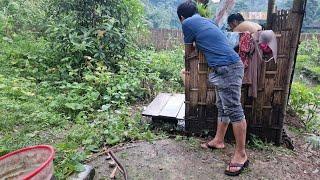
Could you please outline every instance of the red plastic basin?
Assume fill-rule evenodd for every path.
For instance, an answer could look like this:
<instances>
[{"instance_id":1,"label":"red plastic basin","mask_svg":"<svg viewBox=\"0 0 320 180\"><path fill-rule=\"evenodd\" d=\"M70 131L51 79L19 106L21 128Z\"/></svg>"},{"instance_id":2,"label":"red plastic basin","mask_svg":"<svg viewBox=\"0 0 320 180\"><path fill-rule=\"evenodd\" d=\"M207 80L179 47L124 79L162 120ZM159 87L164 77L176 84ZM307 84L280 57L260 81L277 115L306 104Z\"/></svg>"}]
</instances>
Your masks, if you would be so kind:
<instances>
[{"instance_id":1,"label":"red plastic basin","mask_svg":"<svg viewBox=\"0 0 320 180\"><path fill-rule=\"evenodd\" d=\"M15 179L20 180L20 179L27 180L50 180L53 175L53 159L55 153L53 147L45 145L40 145L38 146L29 147L15 151L1 157L0 158L0 179L13 180Z\"/></svg>"}]
</instances>

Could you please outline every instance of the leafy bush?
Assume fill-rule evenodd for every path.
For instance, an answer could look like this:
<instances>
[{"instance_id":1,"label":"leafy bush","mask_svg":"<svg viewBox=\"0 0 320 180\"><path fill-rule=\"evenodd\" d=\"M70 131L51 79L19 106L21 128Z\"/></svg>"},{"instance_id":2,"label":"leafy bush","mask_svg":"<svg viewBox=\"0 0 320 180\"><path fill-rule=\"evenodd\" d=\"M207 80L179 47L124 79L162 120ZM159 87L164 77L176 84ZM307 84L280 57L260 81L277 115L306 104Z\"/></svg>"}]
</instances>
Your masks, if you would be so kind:
<instances>
[{"instance_id":1,"label":"leafy bush","mask_svg":"<svg viewBox=\"0 0 320 180\"><path fill-rule=\"evenodd\" d=\"M207 7L207 5L197 2L197 8L200 15L204 17L209 18L211 17L211 15Z\"/></svg>"},{"instance_id":2,"label":"leafy bush","mask_svg":"<svg viewBox=\"0 0 320 180\"><path fill-rule=\"evenodd\" d=\"M148 125L141 122L141 116L137 115L133 115L127 107L130 103L145 96L150 92L142 87L144 79L151 84L153 80L157 83L161 82L156 73L149 72L149 66L141 62L146 60L133 60L127 63L123 62L118 74L107 71L107 68L103 65L97 65L97 70L90 72L88 71L82 82L50 81L37 82L32 73L24 77L20 77L20 72L27 72L21 67L15 65L24 62L24 56L17 56L13 64L6 58L8 54L14 53L9 48L5 55L0 54L0 61L3 65L0 69L0 113L1 120L0 125L0 155L4 154L19 148L31 145L46 143L54 145L57 151L57 157L55 161L56 175L58 179L64 179L74 171L80 171L82 167L81 163L93 152L97 152L102 146L111 146L121 142L133 140L145 139L150 140L153 136L149 130ZM138 58L145 58L142 55Z\"/></svg>"},{"instance_id":3,"label":"leafy bush","mask_svg":"<svg viewBox=\"0 0 320 180\"><path fill-rule=\"evenodd\" d=\"M56 80L60 79L59 74L55 73L57 69L50 68L47 64L48 62L52 61L53 52L48 49L48 43L45 39L40 37L36 38L32 35L24 33L20 35L16 35L11 38L0 38L0 44L2 48L0 51L0 58L3 58L2 63L2 67L7 67L1 69L3 73L9 75L13 73L17 74L23 77L33 77L39 82L47 80Z\"/></svg>"},{"instance_id":4,"label":"leafy bush","mask_svg":"<svg viewBox=\"0 0 320 180\"><path fill-rule=\"evenodd\" d=\"M51 144L56 148L55 171L58 179L65 179L72 173L83 169L82 162L93 153L99 151L102 147L114 145L121 142L144 139L151 140L153 136L149 129L147 124L143 123L139 112L134 112L130 108L131 104L153 97L160 91L182 90L179 74L183 63L183 55L182 50L158 53L150 50L141 50L136 48L134 44L137 33L144 29L141 4L138 0L115 1L115 0L98 1L76 0L72 1L56 0L52 1L42 0L26 1L16 0L12 1L0 0L0 18L5 21L0 21L0 120L0 155L26 146L40 144ZM91 13L96 16L87 16Z\"/></svg>"},{"instance_id":5,"label":"leafy bush","mask_svg":"<svg viewBox=\"0 0 320 180\"><path fill-rule=\"evenodd\" d=\"M151 51L144 51L138 52L133 50L129 52L130 61L120 61L118 73L110 71L104 63L90 58L85 59L83 66L83 75L79 75L77 70L70 67L67 75L61 77L59 65L55 68L48 66L44 62L54 61L50 52L46 51L47 43L43 38L36 39L31 36L24 36L16 35L11 42L0 39L1 50L0 55L0 61L2 65L0 69L0 119L0 154L4 154L13 150L30 145L46 143L54 145L57 150L57 158L54 160L58 179L63 179L75 171L81 170L83 160L104 146L111 146L120 142L132 140L145 139L150 140L153 136L147 125L142 123L141 116L133 116L128 106L132 103L152 97L158 92L162 90L167 92L181 87L179 76L180 67L176 68L173 66L182 66L182 50L158 53ZM62 80L66 76L76 77L81 82ZM163 65L171 68L170 72L158 67Z\"/></svg>"},{"instance_id":6,"label":"leafy bush","mask_svg":"<svg viewBox=\"0 0 320 180\"><path fill-rule=\"evenodd\" d=\"M312 63L314 63L316 65L320 65L320 47L318 39L314 36L312 39L312 40L303 41L300 46L299 49L299 55L307 55L308 57L307 59Z\"/></svg>"},{"instance_id":7,"label":"leafy bush","mask_svg":"<svg viewBox=\"0 0 320 180\"><path fill-rule=\"evenodd\" d=\"M143 10L142 6L138 0L130 0L124 1L108 0L104 1L96 0L79 0L71 1L57 0L51 2L48 14L50 14L53 20L53 22L48 31L51 43L53 41L52 48L57 50L60 54L61 61L56 62L65 66L63 67L66 71L68 66L74 69L79 69L80 77L82 74L81 67L85 60L84 56L91 57L97 61L104 62L112 71L119 71L118 62L124 60L128 60L127 54L134 45L134 35L137 30L143 30L144 25L142 16Z\"/></svg>"},{"instance_id":8,"label":"leafy bush","mask_svg":"<svg viewBox=\"0 0 320 180\"><path fill-rule=\"evenodd\" d=\"M300 46L299 50L299 54L297 60L296 68L298 71L297 75L300 75L302 80L305 81L307 80L309 84L318 83L320 83L320 57L319 59L320 51L320 47L317 38L313 37L313 39L312 40L304 41Z\"/></svg>"},{"instance_id":9,"label":"leafy bush","mask_svg":"<svg viewBox=\"0 0 320 180\"><path fill-rule=\"evenodd\" d=\"M296 112L301 119L305 126L307 130L315 132L319 132L320 126L320 118L319 114L320 102L320 86L318 86L314 88L309 88L305 85L301 83L292 83L292 89L290 99L290 106L294 112Z\"/></svg>"},{"instance_id":10,"label":"leafy bush","mask_svg":"<svg viewBox=\"0 0 320 180\"><path fill-rule=\"evenodd\" d=\"M169 51L164 51L155 53L152 53L150 58L151 68L155 71L160 73L160 78L166 81L166 84L169 84L169 87L171 87L174 89L166 89L167 92L176 91L181 92L183 91L182 86L182 80L180 76L180 72L184 67L183 49L179 48L178 49Z\"/></svg>"},{"instance_id":11,"label":"leafy bush","mask_svg":"<svg viewBox=\"0 0 320 180\"><path fill-rule=\"evenodd\" d=\"M0 0L0 34L2 33L7 36L11 36L16 33L22 33L26 32L36 34L43 34L46 29L48 20L46 17L46 13L45 11L47 7L48 0L35 0L31 1L19 0Z\"/></svg>"}]
</instances>

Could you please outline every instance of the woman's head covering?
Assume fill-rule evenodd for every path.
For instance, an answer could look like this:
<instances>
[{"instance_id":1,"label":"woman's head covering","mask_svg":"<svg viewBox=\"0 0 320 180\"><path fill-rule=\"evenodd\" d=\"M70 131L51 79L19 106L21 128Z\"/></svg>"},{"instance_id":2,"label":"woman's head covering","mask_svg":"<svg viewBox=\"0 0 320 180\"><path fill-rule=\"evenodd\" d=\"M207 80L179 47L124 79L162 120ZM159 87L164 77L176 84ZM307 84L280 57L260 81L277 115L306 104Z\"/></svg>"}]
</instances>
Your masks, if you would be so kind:
<instances>
[{"instance_id":1,"label":"woman's head covering","mask_svg":"<svg viewBox=\"0 0 320 180\"><path fill-rule=\"evenodd\" d=\"M275 61L277 60L277 49L278 51L277 45L277 41L275 33L271 30L266 30L261 32L259 40L259 44L265 43L263 44L268 44L268 45L272 51L273 56Z\"/></svg>"}]
</instances>

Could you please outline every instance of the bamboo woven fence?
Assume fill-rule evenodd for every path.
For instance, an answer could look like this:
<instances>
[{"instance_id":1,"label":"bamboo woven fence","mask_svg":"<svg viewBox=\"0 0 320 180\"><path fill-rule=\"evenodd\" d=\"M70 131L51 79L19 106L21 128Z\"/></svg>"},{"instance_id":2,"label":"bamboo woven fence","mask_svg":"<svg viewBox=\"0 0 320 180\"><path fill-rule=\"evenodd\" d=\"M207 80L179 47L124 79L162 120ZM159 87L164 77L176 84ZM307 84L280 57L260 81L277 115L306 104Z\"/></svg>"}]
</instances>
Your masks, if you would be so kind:
<instances>
[{"instance_id":1,"label":"bamboo woven fence","mask_svg":"<svg viewBox=\"0 0 320 180\"><path fill-rule=\"evenodd\" d=\"M146 46L152 46L157 50L169 50L182 45L183 43L183 35L182 31L178 30L170 29L152 29L151 28L149 36L144 36L140 38L140 43ZM320 42L320 33L302 33L301 36L300 41L304 41L313 39L314 37L317 38Z\"/></svg>"}]
</instances>

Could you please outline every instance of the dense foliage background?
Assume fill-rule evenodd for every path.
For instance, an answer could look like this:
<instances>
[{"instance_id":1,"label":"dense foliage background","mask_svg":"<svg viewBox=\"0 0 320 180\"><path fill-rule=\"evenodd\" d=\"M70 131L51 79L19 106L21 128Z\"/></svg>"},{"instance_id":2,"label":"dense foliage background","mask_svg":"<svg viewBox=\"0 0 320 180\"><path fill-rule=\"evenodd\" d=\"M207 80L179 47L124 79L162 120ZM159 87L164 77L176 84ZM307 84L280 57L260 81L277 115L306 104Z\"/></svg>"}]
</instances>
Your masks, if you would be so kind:
<instances>
[{"instance_id":1,"label":"dense foliage background","mask_svg":"<svg viewBox=\"0 0 320 180\"><path fill-rule=\"evenodd\" d=\"M144 6L146 10L148 25L152 28L164 28L171 29L169 28L179 29L180 25L176 13L176 9L177 5L185 0L143 0ZM236 4L233 12L243 12L247 11L256 12L261 12L259 11L266 12L268 5L268 0L236 0ZM319 18L314 18L320 16L320 1L316 0L308 0L307 9L308 9L304 24L304 27L320 27L320 22ZM293 0L282 0L280 1L276 1L278 9L287 9L291 8ZM217 4L213 4L212 1L209 5L210 18L214 17Z\"/></svg>"},{"instance_id":2,"label":"dense foliage background","mask_svg":"<svg viewBox=\"0 0 320 180\"><path fill-rule=\"evenodd\" d=\"M144 139L150 140L154 136L149 129L147 123L143 122L140 113L141 106L136 109L131 108L131 103L142 102L152 97L163 88L167 91L181 91L181 81L178 77L182 64L182 50L176 50L160 53L150 50L139 49L136 44L138 35L147 31L145 23L143 7L139 0L74 0L70 1L58 0L35 0L31 1L15 0L0 0L0 100L0 155L25 146L44 143L54 145L58 154L55 160L56 174L58 179L63 179L75 171L80 171L84 168L81 163L92 153L98 151L101 147L114 145L120 142ZM164 66L172 67L170 70Z\"/></svg>"},{"instance_id":3,"label":"dense foliage background","mask_svg":"<svg viewBox=\"0 0 320 180\"><path fill-rule=\"evenodd\" d=\"M119 143L142 139L151 140L155 138L155 134L151 132L148 124L142 120L140 113L142 108L141 104L152 99L159 91L172 92L183 92L182 84L179 74L183 66L183 48L157 52L150 47L141 49L138 45L140 35L147 35L149 26L160 28L179 27L175 12L176 7L180 1L143 0L143 3L138 0L44 0L0 0L0 148L0 156L16 149L35 144L52 144L56 149L55 170L58 179L64 179L72 173L83 169L82 164L86 158L106 146L112 146ZM318 40L303 43L298 60L296 81L293 86L292 92L291 107L302 119L307 131L318 133L319 129L319 87L316 80L319 80L319 55L320 51ZM236 8L244 8L250 2L259 8L260 4L256 1L239 1Z\"/></svg>"}]
</instances>

